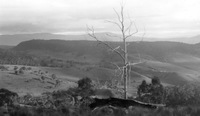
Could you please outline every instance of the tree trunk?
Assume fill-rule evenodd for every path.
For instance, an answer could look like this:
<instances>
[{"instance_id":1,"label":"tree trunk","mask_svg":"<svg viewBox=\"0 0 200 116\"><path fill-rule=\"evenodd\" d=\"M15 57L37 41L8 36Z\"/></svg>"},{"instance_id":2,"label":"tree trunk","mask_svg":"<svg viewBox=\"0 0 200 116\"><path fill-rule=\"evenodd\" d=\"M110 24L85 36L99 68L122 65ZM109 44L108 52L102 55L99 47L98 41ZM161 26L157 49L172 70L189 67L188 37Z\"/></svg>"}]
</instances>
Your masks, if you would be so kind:
<instances>
[{"instance_id":1,"label":"tree trunk","mask_svg":"<svg viewBox=\"0 0 200 116\"><path fill-rule=\"evenodd\" d=\"M122 17L122 23L121 21L122 29L121 30L123 39L124 49L124 71L123 69L124 73L123 72L124 76L124 99L127 99L127 79L128 75L127 68L128 64L127 66L128 62L128 55L127 48L126 37L124 29L124 24L123 11L123 7L122 9L122 15L121 13Z\"/></svg>"},{"instance_id":2,"label":"tree trunk","mask_svg":"<svg viewBox=\"0 0 200 116\"><path fill-rule=\"evenodd\" d=\"M124 67L124 99L127 99L127 75L128 77L127 72L127 67Z\"/></svg>"}]
</instances>

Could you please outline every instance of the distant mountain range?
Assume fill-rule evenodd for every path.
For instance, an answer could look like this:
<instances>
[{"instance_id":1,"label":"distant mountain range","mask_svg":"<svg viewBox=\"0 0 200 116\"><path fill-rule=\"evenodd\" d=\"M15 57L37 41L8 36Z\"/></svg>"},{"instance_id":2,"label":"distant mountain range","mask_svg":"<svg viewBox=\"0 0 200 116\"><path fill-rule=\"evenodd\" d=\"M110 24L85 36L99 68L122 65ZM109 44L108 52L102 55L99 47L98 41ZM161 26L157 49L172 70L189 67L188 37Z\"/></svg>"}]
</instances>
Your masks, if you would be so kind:
<instances>
[{"instance_id":1,"label":"distant mountain range","mask_svg":"<svg viewBox=\"0 0 200 116\"><path fill-rule=\"evenodd\" d=\"M105 45L98 45L98 41L80 40L73 41L59 40L29 40L31 41L26 41L22 42L15 47L14 46L13 50L22 51L27 51L30 53L34 51L41 52L68 54L71 53L78 56L87 55L91 55L89 56L98 59L100 58L107 57L107 51L109 51L109 49L107 49ZM177 42L169 42L162 41L158 42L139 42L141 43L135 42L129 42L128 50L130 57L134 58L139 56L137 55L140 54L140 58L141 57L145 59L148 59L160 61L166 61L168 57L172 54L176 54L178 53L185 54L197 57L200 57L200 44L188 44ZM114 48L118 46L123 46L121 42L107 42Z\"/></svg>"},{"instance_id":2,"label":"distant mountain range","mask_svg":"<svg viewBox=\"0 0 200 116\"><path fill-rule=\"evenodd\" d=\"M35 39L51 40L52 39L70 40L95 40L86 34L80 35L63 35L59 34L41 33L35 33L33 34L22 34L4 35L0 35L0 45L12 45L14 46L20 43L21 42L30 40ZM174 41L188 43L192 43L192 44L200 42L200 36L194 36L196 37L186 38L167 38L163 39L155 38L143 38L144 41L158 41L162 40L167 41ZM101 40L106 41L119 41L119 39L120 38L116 37L116 34L108 33L98 33L96 34ZM131 39L128 40L132 40L139 41L143 39L140 37L134 37L134 39L129 38ZM107 36L107 35L111 35L111 36ZM113 34L115 36L112 36Z\"/></svg>"},{"instance_id":3,"label":"distant mountain range","mask_svg":"<svg viewBox=\"0 0 200 116\"><path fill-rule=\"evenodd\" d=\"M0 35L0 45L14 45L14 46L20 43L20 42L36 39L41 39L45 40L56 39L63 39L76 40L80 38L84 39L84 35L77 35L73 36L69 35L65 36L67 35L59 35L47 33L36 33L34 34L22 34L6 35Z\"/></svg>"}]
</instances>

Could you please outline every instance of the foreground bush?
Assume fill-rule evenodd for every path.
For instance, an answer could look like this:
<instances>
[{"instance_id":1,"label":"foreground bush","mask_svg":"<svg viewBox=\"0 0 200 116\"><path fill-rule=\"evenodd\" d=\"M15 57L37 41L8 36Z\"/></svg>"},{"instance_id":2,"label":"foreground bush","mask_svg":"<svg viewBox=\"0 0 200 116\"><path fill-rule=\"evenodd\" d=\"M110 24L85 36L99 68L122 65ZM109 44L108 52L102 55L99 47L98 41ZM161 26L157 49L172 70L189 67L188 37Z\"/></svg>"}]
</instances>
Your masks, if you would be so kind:
<instances>
[{"instance_id":1,"label":"foreground bush","mask_svg":"<svg viewBox=\"0 0 200 116\"><path fill-rule=\"evenodd\" d=\"M159 104L165 102L163 101L164 99L164 88L160 81L158 77L153 77L155 78L152 78L151 84L147 84L145 80L139 85L138 90L137 92L138 96L136 99L140 101L148 103L152 103Z\"/></svg>"},{"instance_id":2,"label":"foreground bush","mask_svg":"<svg viewBox=\"0 0 200 116\"><path fill-rule=\"evenodd\" d=\"M5 65L0 65L0 70L3 71L8 71L8 67L4 66Z\"/></svg>"},{"instance_id":3,"label":"foreground bush","mask_svg":"<svg viewBox=\"0 0 200 116\"><path fill-rule=\"evenodd\" d=\"M67 107L59 107L59 109L55 110L51 109L37 108L32 108L20 107L10 108L9 111L10 116L198 116L200 113L200 107L187 106L183 107L171 108L159 108L155 110L146 109L137 107L133 107L128 109L118 108L111 108L106 106L92 111L89 109L85 107L76 109L75 108ZM4 114L1 111L0 109L0 114Z\"/></svg>"},{"instance_id":4,"label":"foreground bush","mask_svg":"<svg viewBox=\"0 0 200 116\"><path fill-rule=\"evenodd\" d=\"M193 83L192 84L188 84L183 86L179 86L169 87L165 88L166 93L165 98L165 103L169 106L188 106L186 105L199 106L200 104L200 85Z\"/></svg>"},{"instance_id":5,"label":"foreground bush","mask_svg":"<svg viewBox=\"0 0 200 116\"><path fill-rule=\"evenodd\" d=\"M3 88L1 88L0 91L0 106L2 106L6 104L9 105L13 105L13 103L16 97L18 97L18 94L16 93Z\"/></svg>"},{"instance_id":6,"label":"foreground bush","mask_svg":"<svg viewBox=\"0 0 200 116\"><path fill-rule=\"evenodd\" d=\"M142 81L138 88L138 96L136 99L143 102L149 103L153 103L160 104L160 103L165 104L170 107L185 106L191 105L192 106L200 106L200 85L197 83L191 83L181 86L173 86L163 87L160 81L156 76L154 79L153 77L151 84L147 84L146 81Z\"/></svg>"}]
</instances>

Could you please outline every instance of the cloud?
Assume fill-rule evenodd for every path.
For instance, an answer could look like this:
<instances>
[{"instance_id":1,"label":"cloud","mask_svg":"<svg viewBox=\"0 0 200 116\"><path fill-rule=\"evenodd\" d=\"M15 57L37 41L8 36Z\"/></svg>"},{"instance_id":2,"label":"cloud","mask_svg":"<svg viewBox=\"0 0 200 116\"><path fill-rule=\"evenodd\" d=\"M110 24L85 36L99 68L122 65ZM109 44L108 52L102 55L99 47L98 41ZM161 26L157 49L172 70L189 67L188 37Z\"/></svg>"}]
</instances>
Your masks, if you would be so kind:
<instances>
[{"instance_id":1,"label":"cloud","mask_svg":"<svg viewBox=\"0 0 200 116\"><path fill-rule=\"evenodd\" d=\"M73 32L82 32L86 31L86 25L93 26L97 32L108 31L118 31L116 27L111 24L105 23L105 20L116 20L116 15L113 9L114 8L118 11L120 10L120 6L121 0L56 0L12 0L12 2L5 0L0 0L0 17L4 17L0 19L0 33L5 34L21 33L42 32L56 33ZM124 0L125 8L125 15L126 19L128 16L135 21L139 29L139 31L143 32L145 27L147 32L149 36L162 37L170 37L173 35L179 36L186 35L194 35L199 33L200 25L200 14L198 13L200 10L200 0L172 0L174 1L166 0Z\"/></svg>"},{"instance_id":2,"label":"cloud","mask_svg":"<svg viewBox=\"0 0 200 116\"><path fill-rule=\"evenodd\" d=\"M25 33L38 32L43 31L42 27L41 27L37 25L26 23L17 23L15 24L7 24L0 27L0 32L5 34L14 33Z\"/></svg>"}]
</instances>

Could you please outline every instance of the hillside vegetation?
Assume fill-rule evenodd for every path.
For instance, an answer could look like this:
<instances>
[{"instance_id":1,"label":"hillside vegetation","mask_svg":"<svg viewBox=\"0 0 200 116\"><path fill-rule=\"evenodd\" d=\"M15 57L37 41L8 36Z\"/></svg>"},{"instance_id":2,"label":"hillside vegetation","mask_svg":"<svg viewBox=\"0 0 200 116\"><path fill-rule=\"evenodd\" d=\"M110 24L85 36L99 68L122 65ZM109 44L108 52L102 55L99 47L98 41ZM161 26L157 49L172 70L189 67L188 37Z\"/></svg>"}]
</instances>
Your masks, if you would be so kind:
<instances>
[{"instance_id":1,"label":"hillside vegetation","mask_svg":"<svg viewBox=\"0 0 200 116\"><path fill-rule=\"evenodd\" d=\"M176 42L139 42L141 43L133 42L129 42L128 50L129 54L129 58L131 62L137 62L141 60L146 61L145 64L138 65L134 67L137 71L134 71L150 78L154 75L162 75L163 83L174 84L183 84L189 81L199 81L199 73L200 69L198 68L200 65L199 60L200 62L200 46L197 44L188 44ZM63 62L73 62L69 67L73 64L78 64L87 65L95 67L101 67L106 69L104 70L111 69L117 69L112 63L121 64L121 61L118 55L107 49L106 46L99 44L95 41L75 41L53 40L32 40L30 41L22 42L11 50L27 52L32 55L42 57L47 59L49 58L51 62L53 58L58 59ZM111 46L116 47L122 44L119 42L108 42ZM172 79L176 80L178 81L172 81ZM48 61L47 64L51 64Z\"/></svg>"},{"instance_id":2,"label":"hillside vegetation","mask_svg":"<svg viewBox=\"0 0 200 116\"><path fill-rule=\"evenodd\" d=\"M129 73L130 77L128 80L128 94L129 100L139 100L140 102L161 104L162 103L167 104L157 109L149 109L136 107L129 107L125 109L121 107L115 106L119 103L110 99L109 104L114 105L114 107L106 106L92 110L89 104L94 102L94 100L88 96L109 97L118 98L122 98L123 94L123 86L121 74L114 64L121 66L122 62L118 56L104 46L99 44L95 41L75 41L53 40L31 40L29 41L25 41L14 47L9 49L0 49L0 77L0 85L1 91L11 90L14 96L4 100L8 100L9 106L2 106L0 113L4 113L3 107L7 108L7 112L11 115L30 115L34 116L39 115L72 115L70 116L79 115L99 115L105 115L109 116L114 115L126 116L131 115L145 115L149 116L164 115L168 116L173 115L181 116L188 115L195 115L199 113L200 91L199 93L200 71L200 48L198 44L194 45L174 42L142 42L138 43L134 42L129 42L128 48L130 61L132 62L145 61L141 64L132 66ZM119 42L108 42L114 47L121 45ZM5 105L3 101L0 103ZM1 99L6 98L1 96Z\"/></svg>"},{"instance_id":3,"label":"hillside vegetation","mask_svg":"<svg viewBox=\"0 0 200 116\"><path fill-rule=\"evenodd\" d=\"M23 65L27 65L37 67L41 67L37 70L46 70L57 75L64 80L71 79L73 82L80 78L88 77L103 84L107 81L115 81L113 80L121 81L122 79L120 74L117 68L114 64L118 64L120 66L122 62L118 55L109 50L103 45L99 44L95 41L76 41L54 40L32 40L28 41L25 41L14 47L6 50L0 49L0 64ZM155 76L159 77L164 85L181 85L186 84L192 82L199 82L200 70L200 50L199 52L200 46L197 44L187 44L175 42L129 42L128 50L129 54L129 58L131 62L137 62L141 60L145 62L141 64L131 67L130 78L129 84L130 88L128 88L129 94L135 94L137 87L142 80L149 82L151 78ZM111 46L116 47L122 44L119 42L108 42Z\"/></svg>"}]
</instances>

